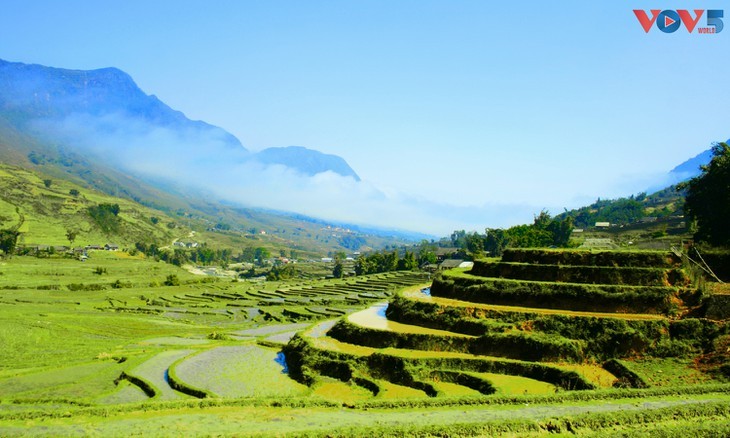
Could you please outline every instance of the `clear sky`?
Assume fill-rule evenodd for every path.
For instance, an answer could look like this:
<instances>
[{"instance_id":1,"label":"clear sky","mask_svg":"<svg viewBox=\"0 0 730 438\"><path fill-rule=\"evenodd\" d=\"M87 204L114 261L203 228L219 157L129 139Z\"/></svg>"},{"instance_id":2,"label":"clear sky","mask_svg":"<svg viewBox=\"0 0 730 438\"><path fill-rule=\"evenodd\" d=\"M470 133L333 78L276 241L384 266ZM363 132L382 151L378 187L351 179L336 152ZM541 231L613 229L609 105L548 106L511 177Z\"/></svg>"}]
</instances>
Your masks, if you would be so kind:
<instances>
[{"instance_id":1,"label":"clear sky","mask_svg":"<svg viewBox=\"0 0 730 438\"><path fill-rule=\"evenodd\" d=\"M725 11L726 30L716 35L690 34L683 28L669 35L654 27L645 34L632 9L721 9L729 3L717 1L567 1L563 2L409 1L128 1L124 2L4 0L0 15L0 59L75 69L91 69L113 66L128 72L142 89L193 119L201 119L230 131L251 151L274 146L299 145L342 156L367 183L389 195L448 208L473 213L420 230L444 234L455 228L477 229L527 222L543 207L554 213L602 198L622 196L645 190L676 165L730 136L730 55L730 6ZM704 15L697 27L707 27Z\"/></svg>"}]
</instances>

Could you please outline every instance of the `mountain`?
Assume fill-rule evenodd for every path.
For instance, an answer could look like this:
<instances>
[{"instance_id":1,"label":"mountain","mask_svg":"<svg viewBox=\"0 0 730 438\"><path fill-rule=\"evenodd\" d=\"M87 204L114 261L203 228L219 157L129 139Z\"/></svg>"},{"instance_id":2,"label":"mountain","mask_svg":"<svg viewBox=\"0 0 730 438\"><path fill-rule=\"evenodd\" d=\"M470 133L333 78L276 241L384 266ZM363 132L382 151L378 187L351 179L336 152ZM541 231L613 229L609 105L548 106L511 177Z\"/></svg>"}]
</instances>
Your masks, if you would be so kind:
<instances>
[{"instance_id":1,"label":"mountain","mask_svg":"<svg viewBox=\"0 0 730 438\"><path fill-rule=\"evenodd\" d=\"M366 250L407 243L413 239L408 233L380 229L366 230L289 207L287 201L312 188L311 177L323 171L333 175L319 183L327 187L357 183L359 177L342 158L301 147L271 148L255 154L245 149L237 138L224 130L201 121L193 121L153 96L145 94L126 73L114 68L86 71L62 69L0 61L0 164L5 170L3 183L11 184L0 195L0 227L17 227L21 212L31 230L23 234L26 243L59 244L66 240L63 230L89 221L87 209L99 203L120 204L123 218L132 218L129 226L123 221L119 232L106 233L85 224L78 240L100 241L105 239L122 244L147 238L165 243L168 229L146 223L140 228L135 225L136 217L158 217L161 224L176 224L176 231L205 233L205 240L217 247L243 248L252 245L269 247L275 253L288 248L313 258L338 250ZM250 195L259 200L282 193L279 205L248 203ZM67 194L72 189L81 193L97 193L84 202ZM26 196L14 197L24 187L31 187ZM50 189L40 184L45 178L54 181ZM66 211L67 203L80 209ZM59 204L49 210L46 201ZM26 177L20 169L30 171L33 176ZM322 204L331 203L325 196L321 198Z\"/></svg>"},{"instance_id":2,"label":"mountain","mask_svg":"<svg viewBox=\"0 0 730 438\"><path fill-rule=\"evenodd\" d=\"M252 161L265 165L284 165L306 176L328 171L360 181L358 176L342 158L301 147L270 148L255 154L248 152L237 138L223 129L203 122L190 120L182 112L174 110L154 96L145 94L125 72L115 68L105 68L91 71L62 69L0 60L0 118L22 132L48 142L59 143L65 150L102 155L105 162L112 158L122 162L129 157L122 148L130 148L135 152L143 152L148 158L156 152L182 154L192 158L210 159L219 154L223 154L218 164L240 164ZM124 166L125 171L139 171L139 167Z\"/></svg>"},{"instance_id":3,"label":"mountain","mask_svg":"<svg viewBox=\"0 0 730 438\"><path fill-rule=\"evenodd\" d=\"M280 164L294 169L308 176L313 176L319 173L330 171L337 173L343 176L349 176L360 182L360 178L344 159L336 155L326 154L299 146L284 147L270 148L261 151L254 156L255 160L267 165L276 164Z\"/></svg>"},{"instance_id":4,"label":"mountain","mask_svg":"<svg viewBox=\"0 0 730 438\"><path fill-rule=\"evenodd\" d=\"M673 183L676 183L684 181L694 177L701 173L700 167L709 163L712 157L712 149L709 149L691 158L680 164L670 171L669 173L672 178Z\"/></svg>"},{"instance_id":5,"label":"mountain","mask_svg":"<svg viewBox=\"0 0 730 438\"><path fill-rule=\"evenodd\" d=\"M683 215L685 193L677 191L675 185L701 174L700 166L708 164L712 157L712 150L708 149L676 166L668 174L670 178L668 187L666 184L646 193L641 193L624 198L612 199L599 199L590 205L561 213L558 218L569 216L573 217L576 226L580 228L592 227L596 222L607 222L623 226L649 220L654 220Z\"/></svg>"},{"instance_id":6,"label":"mountain","mask_svg":"<svg viewBox=\"0 0 730 438\"><path fill-rule=\"evenodd\" d=\"M76 114L84 114L97 117L102 117L112 114L141 120L149 123L151 127L163 127L178 130L187 130L219 137L230 146L245 150L238 139L224 130L201 121L191 121L181 112L174 110L162 102L155 95L146 95L135 83L129 75L116 68L106 68L88 71L63 69L9 62L0 59L0 111L8 119L22 125L38 119L60 120Z\"/></svg>"}]
</instances>

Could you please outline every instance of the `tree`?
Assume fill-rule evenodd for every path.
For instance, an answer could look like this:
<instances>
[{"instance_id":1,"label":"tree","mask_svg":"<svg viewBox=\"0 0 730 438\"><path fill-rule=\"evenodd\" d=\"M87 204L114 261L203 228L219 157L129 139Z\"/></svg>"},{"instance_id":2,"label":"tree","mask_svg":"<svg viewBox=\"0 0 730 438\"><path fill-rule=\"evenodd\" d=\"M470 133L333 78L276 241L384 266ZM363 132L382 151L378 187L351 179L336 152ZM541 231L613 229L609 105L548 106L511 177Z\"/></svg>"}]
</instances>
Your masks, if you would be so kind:
<instances>
[{"instance_id":1,"label":"tree","mask_svg":"<svg viewBox=\"0 0 730 438\"><path fill-rule=\"evenodd\" d=\"M256 250L252 247L247 247L242 250L242 252L240 256L239 255L240 261L252 263L255 261L256 255Z\"/></svg>"},{"instance_id":2,"label":"tree","mask_svg":"<svg viewBox=\"0 0 730 438\"><path fill-rule=\"evenodd\" d=\"M501 256L505 248L509 242L509 238L505 230L498 228L494 229L492 228L488 228L485 230L486 234L484 248L488 252L490 256Z\"/></svg>"},{"instance_id":3,"label":"tree","mask_svg":"<svg viewBox=\"0 0 730 438\"><path fill-rule=\"evenodd\" d=\"M50 179L44 179L43 182L46 188L50 188L52 184L53 181Z\"/></svg>"},{"instance_id":4,"label":"tree","mask_svg":"<svg viewBox=\"0 0 730 438\"><path fill-rule=\"evenodd\" d=\"M76 197L78 197L80 193L77 189L70 189L69 192L70 195Z\"/></svg>"},{"instance_id":5,"label":"tree","mask_svg":"<svg viewBox=\"0 0 730 438\"><path fill-rule=\"evenodd\" d=\"M283 265L277 265L273 266L266 276L267 281L284 280L294 278L298 276L298 272L293 264L287 264Z\"/></svg>"},{"instance_id":6,"label":"tree","mask_svg":"<svg viewBox=\"0 0 730 438\"><path fill-rule=\"evenodd\" d=\"M418 261L416 260L415 253L405 250L404 257L398 261L398 270L415 270L418 266Z\"/></svg>"},{"instance_id":7,"label":"tree","mask_svg":"<svg viewBox=\"0 0 730 438\"><path fill-rule=\"evenodd\" d=\"M67 238L71 246L72 246L78 234L78 231L76 230L67 230L66 235Z\"/></svg>"},{"instance_id":8,"label":"tree","mask_svg":"<svg viewBox=\"0 0 730 438\"><path fill-rule=\"evenodd\" d=\"M263 265L265 260L269 258L270 258L270 253L268 249L263 247L257 247L255 250L255 257L256 261L259 265Z\"/></svg>"},{"instance_id":9,"label":"tree","mask_svg":"<svg viewBox=\"0 0 730 438\"><path fill-rule=\"evenodd\" d=\"M19 234L16 230L0 230L0 248L6 255L10 255L14 252Z\"/></svg>"},{"instance_id":10,"label":"tree","mask_svg":"<svg viewBox=\"0 0 730 438\"><path fill-rule=\"evenodd\" d=\"M730 198L730 147L725 143L715 143L712 149L713 157L709 164L701 167L702 173L696 177L677 186L678 190L687 190L685 205L685 212L689 219L696 223L697 230L694 239L715 245L730 246Z\"/></svg>"},{"instance_id":11,"label":"tree","mask_svg":"<svg viewBox=\"0 0 730 438\"><path fill-rule=\"evenodd\" d=\"M333 271L333 277L336 278L342 278L344 275L344 268L342 263L341 260L337 259L334 266Z\"/></svg>"}]
</instances>

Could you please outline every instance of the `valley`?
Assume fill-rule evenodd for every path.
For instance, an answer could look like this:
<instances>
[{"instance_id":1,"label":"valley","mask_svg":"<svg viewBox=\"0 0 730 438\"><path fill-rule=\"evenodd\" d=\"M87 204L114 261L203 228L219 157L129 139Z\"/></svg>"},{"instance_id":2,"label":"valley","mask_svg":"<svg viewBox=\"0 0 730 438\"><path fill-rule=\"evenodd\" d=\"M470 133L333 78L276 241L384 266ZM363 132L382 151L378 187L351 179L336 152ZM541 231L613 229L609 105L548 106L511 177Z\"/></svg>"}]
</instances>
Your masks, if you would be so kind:
<instances>
[{"instance_id":1,"label":"valley","mask_svg":"<svg viewBox=\"0 0 730 438\"><path fill-rule=\"evenodd\" d=\"M730 148L723 142L668 172L672 187L622 198L604 199L552 216L545 208L534 214L532 223L500 228L484 223L479 231L458 230L442 238L421 232L492 208L432 203L365 181L342 157L299 146L268 147L254 153L223 128L192 119L139 88L130 75L118 69L73 70L0 61L0 436L538 436L555 433L606 436L730 435L730 296L726 282L730 280L725 193ZM483 177L486 191L519 183L487 180L486 172L449 189L454 194ZM393 166L414 167L416 159Z\"/></svg>"}]
</instances>

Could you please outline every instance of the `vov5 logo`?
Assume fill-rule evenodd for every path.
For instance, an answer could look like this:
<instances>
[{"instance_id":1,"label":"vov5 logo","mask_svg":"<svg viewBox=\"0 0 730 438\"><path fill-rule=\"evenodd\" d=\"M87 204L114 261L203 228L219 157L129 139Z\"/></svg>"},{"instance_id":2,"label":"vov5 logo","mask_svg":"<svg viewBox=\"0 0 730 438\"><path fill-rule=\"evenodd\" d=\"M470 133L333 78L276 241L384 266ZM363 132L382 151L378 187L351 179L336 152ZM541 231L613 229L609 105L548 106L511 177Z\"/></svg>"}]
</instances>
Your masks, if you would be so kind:
<instances>
[{"instance_id":1,"label":"vov5 logo","mask_svg":"<svg viewBox=\"0 0 730 438\"><path fill-rule=\"evenodd\" d=\"M656 26L661 31L665 33L673 33L679 29L683 23L689 33L692 33L706 11L706 27L701 27L697 28L698 33L705 34L713 34L720 33L723 28L723 10L712 10L694 9L694 18L689 10L663 10L655 9L650 11L651 17L643 10L632 10L647 34L656 22Z\"/></svg>"}]
</instances>

